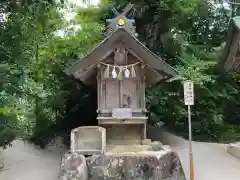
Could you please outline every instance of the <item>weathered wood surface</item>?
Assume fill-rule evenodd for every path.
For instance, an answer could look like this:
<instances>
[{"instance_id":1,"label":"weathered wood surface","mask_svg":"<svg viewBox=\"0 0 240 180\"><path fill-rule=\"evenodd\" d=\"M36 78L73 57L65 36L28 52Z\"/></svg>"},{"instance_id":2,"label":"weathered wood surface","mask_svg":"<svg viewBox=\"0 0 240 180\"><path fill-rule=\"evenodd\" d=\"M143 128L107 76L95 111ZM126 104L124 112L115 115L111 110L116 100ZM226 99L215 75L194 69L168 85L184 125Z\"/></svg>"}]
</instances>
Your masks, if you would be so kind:
<instances>
[{"instance_id":1,"label":"weathered wood surface","mask_svg":"<svg viewBox=\"0 0 240 180\"><path fill-rule=\"evenodd\" d=\"M82 75L78 75L77 78L84 82L88 84L88 82L91 77L84 74L86 73L96 77L96 72L95 74L97 64L103 61L102 57L107 57L110 53L114 51L113 47L120 42L124 43L126 49L131 49L131 51L135 53L147 66L146 70L149 72L147 74L149 83L156 83L162 80L171 78L177 74L176 70L165 62L159 57L153 53L146 47L140 41L130 34L127 30L123 28L118 28L111 36L107 38L100 44L90 53L83 58L64 71L69 75L74 75L76 72L81 71L83 72Z\"/></svg>"}]
</instances>

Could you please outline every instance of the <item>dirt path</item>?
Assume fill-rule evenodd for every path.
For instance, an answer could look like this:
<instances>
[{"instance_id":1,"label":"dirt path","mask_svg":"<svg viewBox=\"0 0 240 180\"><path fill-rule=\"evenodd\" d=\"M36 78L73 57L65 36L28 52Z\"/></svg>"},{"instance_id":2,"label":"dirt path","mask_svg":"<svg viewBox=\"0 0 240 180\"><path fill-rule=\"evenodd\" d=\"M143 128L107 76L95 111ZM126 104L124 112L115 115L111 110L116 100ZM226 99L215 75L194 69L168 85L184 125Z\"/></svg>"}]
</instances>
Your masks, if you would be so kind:
<instances>
[{"instance_id":1,"label":"dirt path","mask_svg":"<svg viewBox=\"0 0 240 180\"><path fill-rule=\"evenodd\" d=\"M193 142L194 169L195 175L195 180L240 180L240 160L226 152L226 145L222 144L208 143L197 142ZM164 143L169 145L177 152L179 156L187 178L189 178L189 164L188 145L188 141L185 140L170 133L166 132L164 128L148 127L149 132L148 135L151 139L158 140Z\"/></svg>"},{"instance_id":2,"label":"dirt path","mask_svg":"<svg viewBox=\"0 0 240 180\"><path fill-rule=\"evenodd\" d=\"M25 143L19 140L16 140L11 148L7 149L1 156L3 158L5 167L3 171L0 171L0 180L58 180L60 161L61 154L62 154L67 150L62 147L57 147L51 146L45 150L39 150L35 148L31 145ZM225 145L219 144L206 143L202 143L194 142L193 145L194 154L195 170L195 180L240 180L240 160L228 154L225 149ZM174 140L173 149L178 152L180 158L187 177L189 177L188 172L188 142L182 140L176 144Z\"/></svg>"},{"instance_id":3,"label":"dirt path","mask_svg":"<svg viewBox=\"0 0 240 180\"><path fill-rule=\"evenodd\" d=\"M240 159L236 159L238 158L232 156L226 152L226 145L221 144L207 143L194 142L193 145L194 166L195 176L195 180L239 180L240 178ZM187 179L189 176L189 167L188 146L188 142L186 142L180 147L174 147L174 150L176 150L181 160L183 168L184 168L186 175Z\"/></svg>"},{"instance_id":4,"label":"dirt path","mask_svg":"<svg viewBox=\"0 0 240 180\"><path fill-rule=\"evenodd\" d=\"M38 150L33 145L27 144L20 140L16 140L13 144L13 146L2 153L1 158L4 163L4 169L0 173L0 179L3 180L58 180L60 161L61 154L64 152L64 149L60 147L50 147L45 150Z\"/></svg>"}]
</instances>

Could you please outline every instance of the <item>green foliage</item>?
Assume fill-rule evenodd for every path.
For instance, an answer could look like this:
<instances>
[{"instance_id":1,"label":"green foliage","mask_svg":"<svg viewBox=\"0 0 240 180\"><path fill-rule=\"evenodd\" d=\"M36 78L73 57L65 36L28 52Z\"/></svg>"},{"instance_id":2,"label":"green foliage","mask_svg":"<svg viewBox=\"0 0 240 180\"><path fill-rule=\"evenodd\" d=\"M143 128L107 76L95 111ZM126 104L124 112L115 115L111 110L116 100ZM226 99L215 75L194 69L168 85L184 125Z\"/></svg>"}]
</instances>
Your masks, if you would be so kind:
<instances>
[{"instance_id":1,"label":"green foliage","mask_svg":"<svg viewBox=\"0 0 240 180\"><path fill-rule=\"evenodd\" d=\"M4 146L11 142L16 136L26 138L31 137L34 133L34 129L38 124L38 119L41 119L41 111L49 121L48 124L54 120L52 111L55 110L49 100L46 104L46 99L50 100L57 94L56 92L57 88L52 86L59 84L55 71L53 75L53 70L56 66L56 62L52 62L51 54L45 50L50 46L53 39L52 34L55 30L62 26L62 22L58 12L56 6L53 2L32 1L27 4L26 3L18 4L8 4L7 8L3 9L8 13L7 19L1 28L1 44L0 48L1 64L6 65L1 67L0 76L2 80L0 84L1 90L0 107L8 112L0 115L2 120L1 123L0 135L2 132L5 136L1 136L0 146Z\"/></svg>"},{"instance_id":2,"label":"green foliage","mask_svg":"<svg viewBox=\"0 0 240 180\"><path fill-rule=\"evenodd\" d=\"M21 137L32 140L43 147L58 132L69 134L71 129L77 126L95 123L96 101L96 91L64 75L63 69L88 53L103 39L104 19L114 17L112 12L106 8L107 0L102 0L99 7L77 8L77 15L73 21L67 22L59 11L62 6L52 1L41 1L35 0L27 3L1 3L0 11L7 14L7 21L0 26L0 33L1 37L0 48L0 146L6 146L16 137ZM216 65L221 54L223 45L226 39L226 32L230 18L231 11L224 8L221 1L216 1L215 5L209 0L165 0L161 1L145 0L131 0L135 5L134 9L128 16L134 16L136 20L137 31L140 39L155 53L159 55L167 62L175 67L180 74L170 83L165 83L148 88L147 104L151 114L152 123L164 122L166 126L186 137L188 129L186 108L183 103L183 89L182 84L183 80L190 79L194 81L196 98L193 108L193 135L196 140L226 141L239 138L240 128L239 122L240 116L240 98L239 75L233 74L224 74L217 71ZM117 7L122 8L130 1L120 0L111 1ZM63 32L61 36L57 36L60 31Z\"/></svg>"},{"instance_id":3,"label":"green foliage","mask_svg":"<svg viewBox=\"0 0 240 180\"><path fill-rule=\"evenodd\" d=\"M66 112L68 109L68 98L73 92L76 87L69 89L66 85L71 86L77 82L69 84L63 69L69 65L71 59L75 60L81 57L90 51L97 44L103 39L102 35L103 27L101 22L97 22L98 14L103 11L96 12L96 8L79 9L77 15L75 24L72 22L66 22L59 11L60 5L50 2L46 2L32 1L31 4L19 6L10 6L4 11L9 11L9 15L1 30L3 37L1 40L1 66L0 77L4 80L0 82L1 91L1 97L0 101L1 112L5 110L11 112L9 116L1 116L6 119L2 121L3 125L1 130L5 135L0 146L5 145L12 141L16 137L20 137L31 140L42 147L47 144L50 138L54 136L56 131L58 131L57 127L62 126L56 124L67 117ZM91 12L97 16L88 18L88 21L82 21L84 15L83 11ZM63 37L57 36L57 30L62 30L66 32ZM79 29L72 29L67 27L80 25ZM74 95L77 97L86 93ZM81 85L76 88L82 89ZM11 122L9 117L13 119ZM2 130L6 128L6 132ZM76 107L69 107L74 109Z\"/></svg>"},{"instance_id":4,"label":"green foliage","mask_svg":"<svg viewBox=\"0 0 240 180\"><path fill-rule=\"evenodd\" d=\"M187 51L188 47L181 56L183 64L177 68L179 75L170 83L157 86L150 89L148 93L148 106L155 121L164 121L165 125L184 137L188 137L188 129L187 112L186 107L183 102L183 88L182 81L191 79L195 85L195 104L192 108L192 117L193 135L195 140L208 141L221 141L237 140L240 138L239 133L239 113L233 113L235 112L239 112L239 99L240 87L236 83L237 81L230 75L217 74L215 69L218 58L218 53L209 52L201 53L203 50L191 45L191 52Z\"/></svg>"}]
</instances>

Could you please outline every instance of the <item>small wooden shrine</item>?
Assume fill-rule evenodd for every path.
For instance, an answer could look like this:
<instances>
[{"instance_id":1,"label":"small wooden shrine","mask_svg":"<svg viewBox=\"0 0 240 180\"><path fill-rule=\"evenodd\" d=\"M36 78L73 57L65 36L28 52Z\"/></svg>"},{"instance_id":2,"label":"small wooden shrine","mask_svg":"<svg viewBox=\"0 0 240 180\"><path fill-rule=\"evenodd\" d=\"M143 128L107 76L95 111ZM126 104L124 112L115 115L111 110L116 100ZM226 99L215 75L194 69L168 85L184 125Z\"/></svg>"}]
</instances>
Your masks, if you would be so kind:
<instances>
[{"instance_id":1,"label":"small wooden shrine","mask_svg":"<svg viewBox=\"0 0 240 180\"><path fill-rule=\"evenodd\" d=\"M98 115L98 124L106 129L106 137L107 145L141 145L146 138L146 127L147 121L145 95L145 89L147 85L157 83L171 78L176 74L175 70L147 48L137 39L137 35L135 31L134 20L130 19L126 16L132 7L132 4L128 5L121 14L114 9L117 18L106 20L109 24L106 30L106 38L90 53L70 67L66 71L67 75L72 75L87 85L95 85L98 92L98 107L97 111Z\"/></svg>"},{"instance_id":2,"label":"small wooden shrine","mask_svg":"<svg viewBox=\"0 0 240 180\"><path fill-rule=\"evenodd\" d=\"M219 63L221 69L223 69L228 72L240 72L240 16L235 16L231 21L228 29L227 40L222 56Z\"/></svg>"}]
</instances>

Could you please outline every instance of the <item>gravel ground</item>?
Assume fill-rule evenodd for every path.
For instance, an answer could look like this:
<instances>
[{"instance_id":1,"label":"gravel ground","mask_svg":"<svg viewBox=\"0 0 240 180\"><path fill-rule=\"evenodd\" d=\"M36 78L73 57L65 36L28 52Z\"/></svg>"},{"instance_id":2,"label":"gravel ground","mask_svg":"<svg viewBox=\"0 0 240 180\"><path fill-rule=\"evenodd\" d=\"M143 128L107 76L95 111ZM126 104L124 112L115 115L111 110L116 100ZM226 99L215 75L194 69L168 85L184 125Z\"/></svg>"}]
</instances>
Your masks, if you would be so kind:
<instances>
[{"instance_id":1,"label":"gravel ground","mask_svg":"<svg viewBox=\"0 0 240 180\"><path fill-rule=\"evenodd\" d=\"M59 171L61 154L62 154L67 150L60 146L51 146L44 150L40 150L35 148L35 147L20 140L15 140L13 146L4 151L1 155L0 162L4 160L4 169L0 173L0 180L58 180ZM202 143L194 142L193 145L194 158L195 180L240 180L240 160L228 154L225 149L226 145L220 144L206 143ZM173 149L177 151L181 160L184 169L187 177L189 177L188 172L189 167L188 152L188 142L184 141L182 143L178 143L178 146L173 145Z\"/></svg>"}]
</instances>

